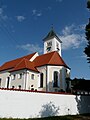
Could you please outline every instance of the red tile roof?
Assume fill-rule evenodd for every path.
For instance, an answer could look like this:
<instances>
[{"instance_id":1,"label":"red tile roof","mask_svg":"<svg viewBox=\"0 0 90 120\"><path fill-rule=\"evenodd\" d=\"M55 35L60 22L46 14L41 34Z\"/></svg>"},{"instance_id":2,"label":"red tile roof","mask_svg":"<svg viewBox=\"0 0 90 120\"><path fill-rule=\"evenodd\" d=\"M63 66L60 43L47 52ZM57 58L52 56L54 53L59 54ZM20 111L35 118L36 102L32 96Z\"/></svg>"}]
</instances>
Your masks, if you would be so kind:
<instances>
[{"instance_id":1,"label":"red tile roof","mask_svg":"<svg viewBox=\"0 0 90 120\"><path fill-rule=\"evenodd\" d=\"M37 57L36 58L34 61L36 67L42 66L45 65L55 65L68 67L58 53L59 52L53 51L55 52L50 52L46 54L41 55Z\"/></svg>"},{"instance_id":2,"label":"red tile roof","mask_svg":"<svg viewBox=\"0 0 90 120\"><path fill-rule=\"evenodd\" d=\"M9 72L17 71L18 70L27 69L38 72L38 71L35 67L34 63L30 61L27 59L23 58L15 67L16 68L14 68Z\"/></svg>"},{"instance_id":3,"label":"red tile roof","mask_svg":"<svg viewBox=\"0 0 90 120\"><path fill-rule=\"evenodd\" d=\"M11 69L15 67L23 58L30 60L36 53L35 51L35 53L27 55L28 56L24 56L20 58L10 61L9 61L5 63L0 67L0 71Z\"/></svg>"},{"instance_id":4,"label":"red tile roof","mask_svg":"<svg viewBox=\"0 0 90 120\"><path fill-rule=\"evenodd\" d=\"M27 69L32 70L37 72L39 71L35 68L37 67L47 65L54 65L63 66L69 68L65 63L58 53L59 52L53 51L55 52L50 52L46 54L41 55L36 57L33 62L29 61L33 56L34 54L35 56L35 53L22 57L11 61L7 62L0 67L0 71L7 70L11 71L15 71L23 69Z\"/></svg>"}]
</instances>

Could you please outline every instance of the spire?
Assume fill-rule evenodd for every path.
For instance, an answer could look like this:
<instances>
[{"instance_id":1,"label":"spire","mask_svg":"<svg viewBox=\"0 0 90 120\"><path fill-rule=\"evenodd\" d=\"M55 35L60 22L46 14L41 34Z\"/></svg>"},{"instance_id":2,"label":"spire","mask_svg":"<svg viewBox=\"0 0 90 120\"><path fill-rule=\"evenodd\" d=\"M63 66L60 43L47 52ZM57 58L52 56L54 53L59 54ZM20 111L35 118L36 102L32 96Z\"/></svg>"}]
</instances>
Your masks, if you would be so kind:
<instances>
[{"instance_id":1,"label":"spire","mask_svg":"<svg viewBox=\"0 0 90 120\"><path fill-rule=\"evenodd\" d=\"M49 52L56 51L58 52L61 57L61 44L62 42L56 33L54 31L53 26L52 24L51 29L50 31L43 40L44 42L44 54Z\"/></svg>"},{"instance_id":2,"label":"spire","mask_svg":"<svg viewBox=\"0 0 90 120\"><path fill-rule=\"evenodd\" d=\"M51 30L54 30L53 23L51 26Z\"/></svg>"},{"instance_id":3,"label":"spire","mask_svg":"<svg viewBox=\"0 0 90 120\"><path fill-rule=\"evenodd\" d=\"M59 42L63 43L62 42L55 32L54 33L53 25L53 23L50 31L47 35L43 40L45 41L55 37L59 40Z\"/></svg>"}]
</instances>

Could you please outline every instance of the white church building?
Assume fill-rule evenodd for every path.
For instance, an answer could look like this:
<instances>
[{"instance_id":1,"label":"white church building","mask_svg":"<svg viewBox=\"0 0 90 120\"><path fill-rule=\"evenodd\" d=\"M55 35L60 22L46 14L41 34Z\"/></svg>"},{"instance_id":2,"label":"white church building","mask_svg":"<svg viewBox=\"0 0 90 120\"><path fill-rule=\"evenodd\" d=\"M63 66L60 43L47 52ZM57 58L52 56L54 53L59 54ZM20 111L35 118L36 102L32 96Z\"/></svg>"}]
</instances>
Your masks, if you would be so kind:
<instances>
[{"instance_id":1,"label":"white church building","mask_svg":"<svg viewBox=\"0 0 90 120\"><path fill-rule=\"evenodd\" d=\"M5 63L1 66L0 67L0 88L7 88L18 89L31 90L40 91L53 92L66 91L67 87L70 88L70 83L69 81L67 85L67 81L66 78L70 78L70 68L67 66L62 58L61 53L61 46L62 42L54 31L53 29L52 29L43 40L44 42L44 54L40 55L37 52L24 56L23 57L12 60Z\"/></svg>"}]
</instances>

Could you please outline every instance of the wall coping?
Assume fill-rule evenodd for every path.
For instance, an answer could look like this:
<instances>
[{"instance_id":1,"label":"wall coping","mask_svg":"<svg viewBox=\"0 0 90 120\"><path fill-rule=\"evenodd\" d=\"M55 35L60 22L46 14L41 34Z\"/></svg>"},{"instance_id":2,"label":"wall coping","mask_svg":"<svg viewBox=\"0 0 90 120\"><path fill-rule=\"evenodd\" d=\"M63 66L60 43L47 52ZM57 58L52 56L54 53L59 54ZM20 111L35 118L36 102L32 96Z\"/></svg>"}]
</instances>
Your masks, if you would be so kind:
<instances>
[{"instance_id":1,"label":"wall coping","mask_svg":"<svg viewBox=\"0 0 90 120\"><path fill-rule=\"evenodd\" d=\"M72 93L62 92L51 92L41 91L31 90L19 89L7 88L0 88L0 90L15 91L24 92L30 92L37 93L41 93L54 94L59 94L62 95L60 94L67 95L74 95Z\"/></svg>"}]
</instances>

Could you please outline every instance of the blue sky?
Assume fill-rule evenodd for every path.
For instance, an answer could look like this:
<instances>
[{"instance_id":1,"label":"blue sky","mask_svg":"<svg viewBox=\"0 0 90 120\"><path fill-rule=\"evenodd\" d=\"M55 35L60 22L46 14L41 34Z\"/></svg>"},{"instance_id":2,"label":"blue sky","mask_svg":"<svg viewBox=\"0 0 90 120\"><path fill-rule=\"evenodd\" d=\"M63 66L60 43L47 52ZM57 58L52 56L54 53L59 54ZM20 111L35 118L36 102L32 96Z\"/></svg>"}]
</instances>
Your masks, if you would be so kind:
<instances>
[{"instance_id":1,"label":"blue sky","mask_svg":"<svg viewBox=\"0 0 90 120\"><path fill-rule=\"evenodd\" d=\"M90 17L88 9L86 8L86 4L87 0L0 0L0 65L1 65L5 62L22 56L33 52L38 51L41 55L43 52L43 39L51 29L53 23L53 25L54 29L62 41L62 56L67 65L71 68L71 78L75 78L75 77L79 78L83 78L90 79L90 66L87 62L85 54L83 52L86 45L85 32L85 26L88 22L88 18Z\"/></svg>"}]
</instances>

